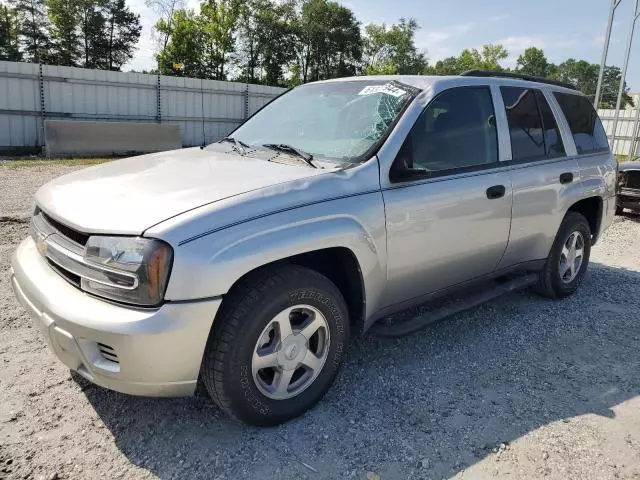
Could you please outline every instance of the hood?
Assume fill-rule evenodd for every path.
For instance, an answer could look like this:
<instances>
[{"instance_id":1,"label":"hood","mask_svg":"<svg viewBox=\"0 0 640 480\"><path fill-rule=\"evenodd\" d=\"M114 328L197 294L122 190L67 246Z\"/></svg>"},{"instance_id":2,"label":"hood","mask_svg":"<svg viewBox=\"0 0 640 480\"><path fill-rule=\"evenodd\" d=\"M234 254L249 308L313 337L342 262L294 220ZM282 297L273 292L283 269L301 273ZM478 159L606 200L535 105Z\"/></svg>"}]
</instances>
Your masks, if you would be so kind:
<instances>
[{"instance_id":1,"label":"hood","mask_svg":"<svg viewBox=\"0 0 640 480\"><path fill-rule=\"evenodd\" d=\"M36 194L36 204L49 215L68 226L84 233L129 234L140 235L148 228L164 220L197 207L247 192L290 181L321 174L332 170L314 169L302 164L284 164L201 148L190 148L123 159L88 168L57 178L41 187Z\"/></svg>"},{"instance_id":2,"label":"hood","mask_svg":"<svg viewBox=\"0 0 640 480\"><path fill-rule=\"evenodd\" d=\"M618 171L636 170L640 170L640 162L638 161L630 161L632 162L627 162L619 163L618 166Z\"/></svg>"}]
</instances>

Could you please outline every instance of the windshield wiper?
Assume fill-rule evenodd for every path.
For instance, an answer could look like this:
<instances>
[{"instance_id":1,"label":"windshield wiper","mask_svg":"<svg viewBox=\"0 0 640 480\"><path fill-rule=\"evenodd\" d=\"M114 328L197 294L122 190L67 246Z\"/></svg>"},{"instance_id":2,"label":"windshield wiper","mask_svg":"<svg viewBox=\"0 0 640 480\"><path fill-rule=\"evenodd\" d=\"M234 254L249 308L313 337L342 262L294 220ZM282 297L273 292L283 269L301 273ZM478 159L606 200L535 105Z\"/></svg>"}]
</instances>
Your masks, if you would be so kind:
<instances>
[{"instance_id":1,"label":"windshield wiper","mask_svg":"<svg viewBox=\"0 0 640 480\"><path fill-rule=\"evenodd\" d=\"M261 146L268 148L288 153L291 153L304 160L307 164L313 168L319 168L312 163L313 155L290 145L284 144L264 144Z\"/></svg>"},{"instance_id":2,"label":"windshield wiper","mask_svg":"<svg viewBox=\"0 0 640 480\"><path fill-rule=\"evenodd\" d=\"M246 149L251 147L250 146L243 142L235 138L231 137L226 137L222 139L217 143L219 143L228 142L233 144L235 148L239 153L244 155L246 153Z\"/></svg>"}]
</instances>

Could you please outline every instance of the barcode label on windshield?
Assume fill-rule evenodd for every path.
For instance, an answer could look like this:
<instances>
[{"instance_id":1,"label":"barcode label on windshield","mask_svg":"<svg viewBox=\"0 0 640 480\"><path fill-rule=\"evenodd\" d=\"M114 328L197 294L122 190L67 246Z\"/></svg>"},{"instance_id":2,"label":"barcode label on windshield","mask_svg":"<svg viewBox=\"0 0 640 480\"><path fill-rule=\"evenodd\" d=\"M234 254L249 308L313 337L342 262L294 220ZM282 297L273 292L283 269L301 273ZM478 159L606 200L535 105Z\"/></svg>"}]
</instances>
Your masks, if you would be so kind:
<instances>
[{"instance_id":1,"label":"barcode label on windshield","mask_svg":"<svg viewBox=\"0 0 640 480\"><path fill-rule=\"evenodd\" d=\"M396 97L400 97L406 94L405 91L391 84L387 84L383 85L378 85L366 86L360 91L358 95L369 95L377 93L382 93L390 95Z\"/></svg>"}]
</instances>

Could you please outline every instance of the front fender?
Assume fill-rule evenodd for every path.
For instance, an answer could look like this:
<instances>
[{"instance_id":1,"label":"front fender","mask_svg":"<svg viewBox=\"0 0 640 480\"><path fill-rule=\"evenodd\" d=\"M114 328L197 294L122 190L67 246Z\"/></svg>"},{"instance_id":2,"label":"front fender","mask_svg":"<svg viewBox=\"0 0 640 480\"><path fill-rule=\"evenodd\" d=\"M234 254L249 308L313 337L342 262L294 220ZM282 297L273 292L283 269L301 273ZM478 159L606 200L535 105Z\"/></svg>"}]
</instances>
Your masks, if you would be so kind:
<instances>
[{"instance_id":1,"label":"front fender","mask_svg":"<svg viewBox=\"0 0 640 480\"><path fill-rule=\"evenodd\" d=\"M365 316L369 318L377 308L386 279L386 247L383 204L380 192L372 192L352 197L338 199L279 213L242 223L194 240L177 247L174 254L174 264L165 298L169 300L187 300L212 297L223 295L243 276L259 267L303 253L336 247L348 248L358 261L363 281L366 306Z\"/></svg>"}]
</instances>

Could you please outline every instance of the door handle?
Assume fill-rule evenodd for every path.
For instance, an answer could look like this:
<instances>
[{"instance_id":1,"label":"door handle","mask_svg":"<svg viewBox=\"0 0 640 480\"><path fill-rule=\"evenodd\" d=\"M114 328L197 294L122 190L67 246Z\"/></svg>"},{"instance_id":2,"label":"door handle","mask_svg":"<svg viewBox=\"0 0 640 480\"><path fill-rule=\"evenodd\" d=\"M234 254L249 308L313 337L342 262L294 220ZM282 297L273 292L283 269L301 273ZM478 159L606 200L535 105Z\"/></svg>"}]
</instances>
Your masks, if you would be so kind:
<instances>
[{"instance_id":1,"label":"door handle","mask_svg":"<svg viewBox=\"0 0 640 480\"><path fill-rule=\"evenodd\" d=\"M564 172L566 173L562 173L559 178L560 179L560 183L563 184L571 183L573 180L573 173L569 172Z\"/></svg>"},{"instance_id":2,"label":"door handle","mask_svg":"<svg viewBox=\"0 0 640 480\"><path fill-rule=\"evenodd\" d=\"M486 190L486 194L488 199L496 199L501 198L505 195L506 189L504 185L497 185L490 187Z\"/></svg>"}]
</instances>

